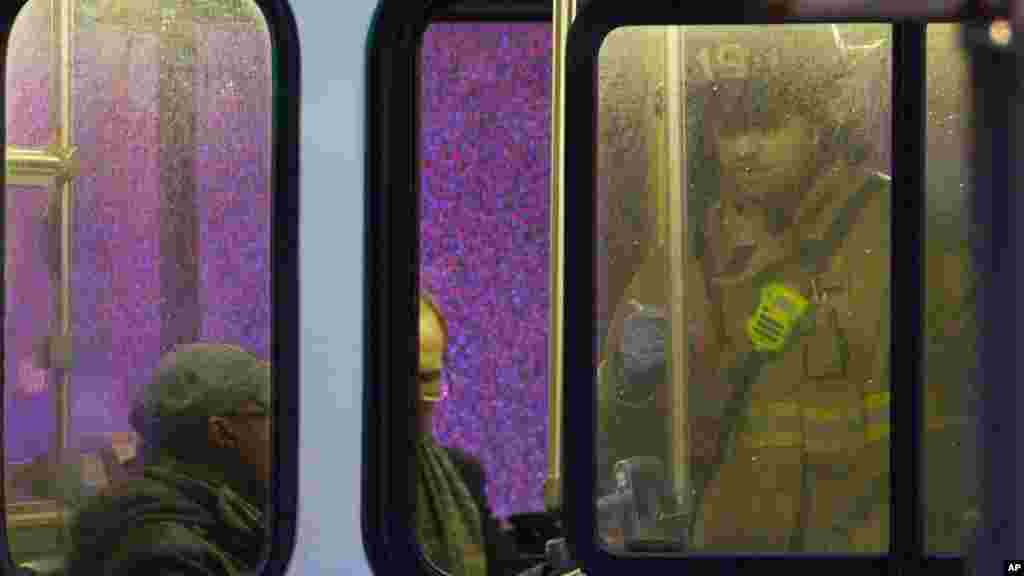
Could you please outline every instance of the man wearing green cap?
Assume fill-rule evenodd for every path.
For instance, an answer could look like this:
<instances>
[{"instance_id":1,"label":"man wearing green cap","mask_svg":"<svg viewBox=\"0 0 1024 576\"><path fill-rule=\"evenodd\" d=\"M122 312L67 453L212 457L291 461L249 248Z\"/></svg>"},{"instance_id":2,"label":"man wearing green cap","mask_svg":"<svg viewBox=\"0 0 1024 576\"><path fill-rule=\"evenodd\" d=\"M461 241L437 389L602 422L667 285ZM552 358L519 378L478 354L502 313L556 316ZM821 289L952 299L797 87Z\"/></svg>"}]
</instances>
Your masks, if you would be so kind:
<instances>
[{"instance_id":1,"label":"man wearing green cap","mask_svg":"<svg viewBox=\"0 0 1024 576\"><path fill-rule=\"evenodd\" d=\"M266 540L264 514L271 469L270 452L270 365L238 347L219 344L193 344L178 347L162 359L154 382L144 390L144 398L132 413L133 425L143 440L144 475L100 494L80 509L71 525L72 550L67 561L67 575L165 575L232 576L251 573L258 567Z\"/></svg>"}]
</instances>

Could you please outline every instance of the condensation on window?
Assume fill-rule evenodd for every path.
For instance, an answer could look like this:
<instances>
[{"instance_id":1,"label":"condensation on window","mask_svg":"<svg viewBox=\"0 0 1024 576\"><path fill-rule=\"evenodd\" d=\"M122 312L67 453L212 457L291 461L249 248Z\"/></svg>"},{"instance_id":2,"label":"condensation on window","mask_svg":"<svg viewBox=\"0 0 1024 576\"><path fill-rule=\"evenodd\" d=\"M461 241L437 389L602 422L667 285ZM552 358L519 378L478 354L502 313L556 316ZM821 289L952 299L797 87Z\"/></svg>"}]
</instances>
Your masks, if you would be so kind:
<instances>
[{"instance_id":1,"label":"condensation on window","mask_svg":"<svg viewBox=\"0 0 1024 576\"><path fill-rule=\"evenodd\" d=\"M14 562L46 570L72 557L71 519L103 498L138 485L144 470L164 463L156 457L154 409L137 407L162 405L151 394L162 358L192 358L180 350L240 350L264 371L270 358L271 302L270 298L272 65L270 33L259 9L251 0L174 0L155 2L120 0L30 0L15 21L7 53L7 155L5 289L10 312L5 319L4 434L7 532ZM269 459L268 412L269 378L251 377L246 401L210 402L247 447L238 455L260 480ZM188 478L231 487L261 515L265 497L244 487L258 484L224 475L208 478L186 462L180 468ZM258 547L239 562L252 566L260 561ZM249 526L262 541L265 518ZM202 377L189 390L202 390ZM198 342L210 347L186 348Z\"/></svg>"},{"instance_id":2,"label":"condensation on window","mask_svg":"<svg viewBox=\"0 0 1024 576\"><path fill-rule=\"evenodd\" d=\"M596 245L598 357L598 532L600 544L613 552L657 550L757 553L809 552L882 553L889 547L889 390L887 349L889 262L891 26L878 24L619 28L608 35L599 52Z\"/></svg>"}]
</instances>

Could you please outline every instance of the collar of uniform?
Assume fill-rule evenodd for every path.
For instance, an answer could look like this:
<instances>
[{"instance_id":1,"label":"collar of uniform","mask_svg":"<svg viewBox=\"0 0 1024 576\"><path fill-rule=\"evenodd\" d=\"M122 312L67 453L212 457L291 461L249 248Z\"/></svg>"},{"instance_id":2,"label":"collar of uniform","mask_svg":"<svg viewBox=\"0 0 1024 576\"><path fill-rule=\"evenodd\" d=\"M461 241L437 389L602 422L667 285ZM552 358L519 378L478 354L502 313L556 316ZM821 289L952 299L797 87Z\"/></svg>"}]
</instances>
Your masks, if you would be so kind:
<instances>
[{"instance_id":1,"label":"collar of uniform","mask_svg":"<svg viewBox=\"0 0 1024 576\"><path fill-rule=\"evenodd\" d=\"M825 170L816 180L801 203L795 220L800 229L800 239L823 239L835 219L835 215L847 202L850 196L858 191L871 176L869 171L850 167L840 161Z\"/></svg>"},{"instance_id":2,"label":"collar of uniform","mask_svg":"<svg viewBox=\"0 0 1024 576\"><path fill-rule=\"evenodd\" d=\"M837 162L821 171L801 201L794 220L796 229L793 235L787 234L780 238L778 243L760 243L748 266L739 274L720 274L713 276L712 283L725 286L741 284L749 280L763 270L789 257L802 241L810 239L823 239L825 235L835 220L836 214L872 175L868 170L853 168L842 162Z\"/></svg>"}]
</instances>

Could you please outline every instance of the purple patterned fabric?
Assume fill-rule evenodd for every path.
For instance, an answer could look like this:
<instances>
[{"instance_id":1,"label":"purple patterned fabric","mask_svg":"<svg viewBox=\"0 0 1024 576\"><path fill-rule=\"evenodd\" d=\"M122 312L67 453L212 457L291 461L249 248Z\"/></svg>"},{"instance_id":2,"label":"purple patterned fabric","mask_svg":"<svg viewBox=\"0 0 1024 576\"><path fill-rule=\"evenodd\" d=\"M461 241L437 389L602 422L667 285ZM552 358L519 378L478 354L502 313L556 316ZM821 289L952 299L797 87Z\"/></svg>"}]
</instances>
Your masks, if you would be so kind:
<instances>
[{"instance_id":1,"label":"purple patterned fabric","mask_svg":"<svg viewBox=\"0 0 1024 576\"><path fill-rule=\"evenodd\" d=\"M483 462L488 478L488 498L497 516L543 510L543 485L547 470L548 256L549 236L551 65L552 34L550 24L433 24L424 36L422 56L421 283L434 295L450 326L449 359L444 376L449 384L449 395L436 412L435 434L441 443L466 449Z\"/></svg>"}]
</instances>

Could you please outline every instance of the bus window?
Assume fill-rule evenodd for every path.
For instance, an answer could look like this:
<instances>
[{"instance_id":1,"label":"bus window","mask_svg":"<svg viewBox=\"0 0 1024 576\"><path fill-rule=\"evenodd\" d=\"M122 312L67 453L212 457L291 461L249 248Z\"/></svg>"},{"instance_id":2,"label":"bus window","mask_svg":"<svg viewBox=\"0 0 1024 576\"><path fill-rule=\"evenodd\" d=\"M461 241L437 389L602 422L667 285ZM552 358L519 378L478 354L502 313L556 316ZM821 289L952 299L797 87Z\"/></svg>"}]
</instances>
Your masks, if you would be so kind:
<instances>
[{"instance_id":1,"label":"bus window","mask_svg":"<svg viewBox=\"0 0 1024 576\"><path fill-rule=\"evenodd\" d=\"M51 1L36 1L27 3L20 12L9 38L8 52L18 56L8 58L8 76L20 79L17 83L9 82L6 98L7 140L9 145L40 148L45 147L54 128L51 123L50 101L47 97L51 84L50 77L53 46L49 40L49 24L51 20Z\"/></svg>"},{"instance_id":2,"label":"bus window","mask_svg":"<svg viewBox=\"0 0 1024 576\"><path fill-rule=\"evenodd\" d=\"M511 573L543 561L543 543L518 542L518 558L510 556L517 547L513 533L542 519L545 508L544 490L548 472L547 447L549 332L549 284L552 32L550 23L437 22L425 30L420 57L420 236L421 315L420 426L417 531L427 557L451 574L463 573L459 566L480 561L474 546L482 537L488 563ZM460 507L460 485L464 485L482 515L481 536L469 525L469 542L452 542L441 533L445 520L432 513L438 502ZM438 481L450 462L458 477ZM442 331L436 319L442 318L447 329Z\"/></svg>"},{"instance_id":3,"label":"bus window","mask_svg":"<svg viewBox=\"0 0 1024 576\"><path fill-rule=\"evenodd\" d=\"M889 384L888 380L890 148L891 24L619 27L607 35L598 55L596 182L597 412L597 505L599 545L614 553L659 549L744 554L802 552L883 553L889 549Z\"/></svg>"},{"instance_id":4,"label":"bus window","mask_svg":"<svg viewBox=\"0 0 1024 576\"><path fill-rule=\"evenodd\" d=\"M194 543L168 540L171 530L158 517L137 516L159 547L122 546L133 495L178 493L166 503L183 514L206 514L203 502L217 502L240 523L216 527L202 544L232 566L257 567L263 558L269 515L267 503L271 472L271 275L272 115L272 48L267 19L252 0L141 2L125 0L29 0L14 25L7 55L7 187L5 191L5 298L10 305L4 328L4 432L7 534L13 562L47 573L60 565L75 573L108 572L116 564Z\"/></svg>"},{"instance_id":5,"label":"bus window","mask_svg":"<svg viewBox=\"0 0 1024 576\"><path fill-rule=\"evenodd\" d=\"M966 52L960 47L961 26L953 24L928 24L926 31L927 116L926 133L926 218L924 377L924 432L922 436L925 551L930 554L962 554L977 522L978 466L974 419L978 391L970 375L976 359L975 289L978 277L972 272L969 248L967 199L969 178L966 149L970 144L969 88Z\"/></svg>"}]
</instances>

